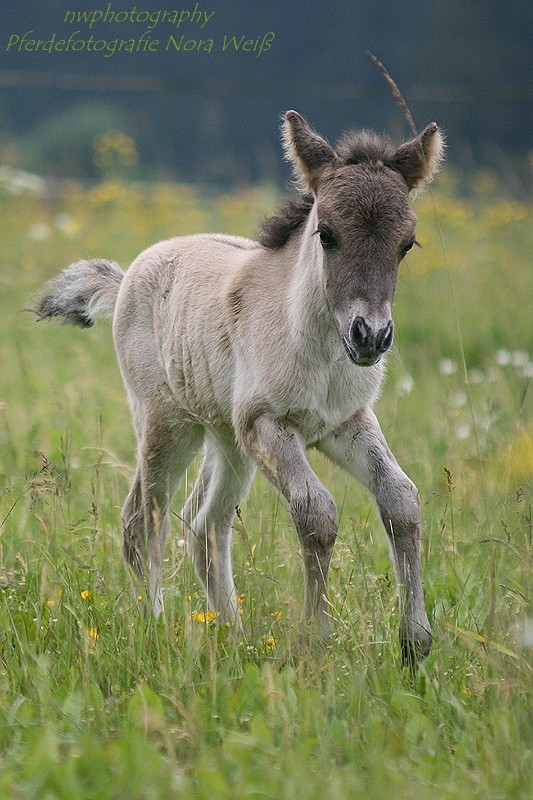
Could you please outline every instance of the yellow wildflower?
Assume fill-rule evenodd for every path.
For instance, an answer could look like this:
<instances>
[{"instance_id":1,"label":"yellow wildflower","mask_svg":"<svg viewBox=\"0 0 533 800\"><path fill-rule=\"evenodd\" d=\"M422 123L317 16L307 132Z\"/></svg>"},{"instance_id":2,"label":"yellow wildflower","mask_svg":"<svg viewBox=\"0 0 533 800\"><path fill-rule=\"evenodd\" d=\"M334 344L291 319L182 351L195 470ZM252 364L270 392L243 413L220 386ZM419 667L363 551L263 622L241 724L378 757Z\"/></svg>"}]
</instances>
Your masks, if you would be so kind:
<instances>
[{"instance_id":1,"label":"yellow wildflower","mask_svg":"<svg viewBox=\"0 0 533 800\"><path fill-rule=\"evenodd\" d=\"M88 589L84 589L86 590L81 591L80 596L83 600L88 600L88 599L90 596L90 592Z\"/></svg>"},{"instance_id":2,"label":"yellow wildflower","mask_svg":"<svg viewBox=\"0 0 533 800\"><path fill-rule=\"evenodd\" d=\"M213 612L209 610L205 612L197 612L193 617L196 622L201 623L208 623L216 619L220 616L220 612Z\"/></svg>"},{"instance_id":3,"label":"yellow wildflower","mask_svg":"<svg viewBox=\"0 0 533 800\"><path fill-rule=\"evenodd\" d=\"M94 642L95 642L99 639L99 635L97 627L91 627L86 630L86 634L87 638Z\"/></svg>"}]
</instances>

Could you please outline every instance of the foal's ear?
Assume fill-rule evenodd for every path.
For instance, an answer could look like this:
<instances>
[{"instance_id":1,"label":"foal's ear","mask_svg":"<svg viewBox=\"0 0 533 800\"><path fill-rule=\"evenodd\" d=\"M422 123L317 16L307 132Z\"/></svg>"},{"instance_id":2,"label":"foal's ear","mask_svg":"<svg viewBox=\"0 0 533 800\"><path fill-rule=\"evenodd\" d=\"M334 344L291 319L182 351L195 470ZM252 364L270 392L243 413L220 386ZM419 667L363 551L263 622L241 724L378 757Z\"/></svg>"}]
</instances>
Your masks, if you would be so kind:
<instances>
[{"instance_id":1,"label":"foal's ear","mask_svg":"<svg viewBox=\"0 0 533 800\"><path fill-rule=\"evenodd\" d=\"M313 131L304 118L295 111L287 111L282 128L282 140L285 152L285 158L292 163L295 175L302 188L306 191L316 191L325 168L336 160L337 156L326 140Z\"/></svg>"},{"instance_id":2,"label":"foal's ear","mask_svg":"<svg viewBox=\"0 0 533 800\"><path fill-rule=\"evenodd\" d=\"M436 123L431 123L418 136L399 147L394 156L388 161L388 165L400 172L407 184L409 190L422 191L431 181L437 172L444 153L444 139Z\"/></svg>"}]
</instances>

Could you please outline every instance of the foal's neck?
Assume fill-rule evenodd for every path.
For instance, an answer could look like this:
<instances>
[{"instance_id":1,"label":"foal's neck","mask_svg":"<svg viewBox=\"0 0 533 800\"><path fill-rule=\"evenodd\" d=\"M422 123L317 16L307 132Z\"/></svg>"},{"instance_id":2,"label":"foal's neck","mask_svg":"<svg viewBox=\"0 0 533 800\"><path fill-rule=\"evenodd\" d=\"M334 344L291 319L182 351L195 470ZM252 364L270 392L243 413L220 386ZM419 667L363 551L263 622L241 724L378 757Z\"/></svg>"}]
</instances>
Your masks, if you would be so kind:
<instances>
[{"instance_id":1,"label":"foal's neck","mask_svg":"<svg viewBox=\"0 0 533 800\"><path fill-rule=\"evenodd\" d=\"M294 261L289 265L288 308L291 332L294 337L300 339L305 338L307 346L313 346L319 339L322 346L330 339L333 328L327 305L322 264L322 250L319 237L315 234L318 222L315 202L305 224L302 228L291 254Z\"/></svg>"}]
</instances>

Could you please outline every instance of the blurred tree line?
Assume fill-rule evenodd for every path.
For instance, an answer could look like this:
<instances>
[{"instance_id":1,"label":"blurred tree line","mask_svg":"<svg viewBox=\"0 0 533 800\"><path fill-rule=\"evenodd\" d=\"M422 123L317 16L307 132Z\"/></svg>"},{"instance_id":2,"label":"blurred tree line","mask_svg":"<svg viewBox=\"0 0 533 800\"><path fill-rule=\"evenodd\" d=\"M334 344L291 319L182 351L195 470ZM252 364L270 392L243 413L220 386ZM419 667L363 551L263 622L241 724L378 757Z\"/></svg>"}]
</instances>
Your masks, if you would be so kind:
<instances>
[{"instance_id":1,"label":"blurred tree line","mask_svg":"<svg viewBox=\"0 0 533 800\"><path fill-rule=\"evenodd\" d=\"M112 129L134 140L139 157L125 168L131 177L168 177L233 185L261 180L283 180L287 174L280 160L278 121L284 109L297 107L317 129L333 140L348 127L363 126L386 130L398 139L407 133L404 119L382 78L366 56L369 49L382 59L400 86L419 127L436 118L448 134L448 158L460 174L479 168L503 177L514 193L531 193L533 138L533 49L531 45L533 6L524 0L498 4L480 0L436 0L432 3L410 0L303 2L206 1L196 7L216 11L204 30L191 23L177 31L160 25L149 32L163 42L157 52L118 53L110 59L96 53L26 53L7 48L8 36L32 29L37 37L68 36L75 29L87 38L139 37L147 25L71 25L64 22L69 9L107 9L108 0L77 2L27 0L22 6L3 8L0 117L0 161L49 174L97 178L103 170L95 152L95 138ZM276 34L270 51L258 57L220 48L223 36L260 36L269 30ZM193 41L210 36L215 41L213 52L168 53L163 46L170 33ZM115 0L113 9L194 9L194 3Z\"/></svg>"}]
</instances>

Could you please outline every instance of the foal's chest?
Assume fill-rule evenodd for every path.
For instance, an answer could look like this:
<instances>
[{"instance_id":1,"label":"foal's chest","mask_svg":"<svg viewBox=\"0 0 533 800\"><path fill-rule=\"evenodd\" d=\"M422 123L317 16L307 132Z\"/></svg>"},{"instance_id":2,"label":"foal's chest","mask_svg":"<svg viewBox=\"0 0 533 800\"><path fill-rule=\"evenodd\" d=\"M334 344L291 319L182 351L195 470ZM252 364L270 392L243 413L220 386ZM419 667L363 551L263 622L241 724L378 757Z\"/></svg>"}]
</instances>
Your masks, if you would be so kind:
<instances>
[{"instance_id":1,"label":"foal's chest","mask_svg":"<svg viewBox=\"0 0 533 800\"><path fill-rule=\"evenodd\" d=\"M312 375L296 385L291 404L287 403L281 416L292 426L298 430L307 445L318 441L337 428L359 410L365 407L372 406L378 394L383 372L381 364L366 368L358 367L346 361L346 365L337 365L331 370Z\"/></svg>"}]
</instances>

